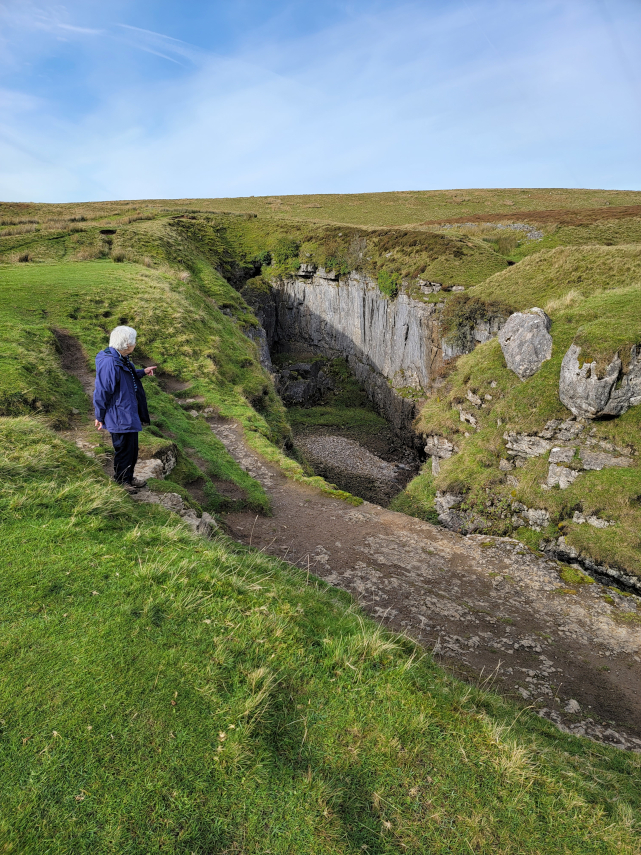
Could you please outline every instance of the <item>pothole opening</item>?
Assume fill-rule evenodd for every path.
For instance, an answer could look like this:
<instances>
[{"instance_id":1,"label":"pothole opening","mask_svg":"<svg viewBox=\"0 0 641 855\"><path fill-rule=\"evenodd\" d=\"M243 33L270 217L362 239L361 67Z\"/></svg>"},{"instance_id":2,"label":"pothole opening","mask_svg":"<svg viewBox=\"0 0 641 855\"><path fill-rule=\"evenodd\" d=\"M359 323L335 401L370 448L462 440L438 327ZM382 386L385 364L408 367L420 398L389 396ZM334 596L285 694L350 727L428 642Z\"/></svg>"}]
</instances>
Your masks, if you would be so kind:
<instances>
[{"instance_id":1,"label":"pothole opening","mask_svg":"<svg viewBox=\"0 0 641 855\"><path fill-rule=\"evenodd\" d=\"M386 507L418 472L421 462L418 452L404 444L390 424L377 412L368 396L351 372L345 359L323 357L291 346L287 351L272 355L277 388L286 407L294 436L294 453L316 473L340 488L364 499Z\"/></svg>"}]
</instances>

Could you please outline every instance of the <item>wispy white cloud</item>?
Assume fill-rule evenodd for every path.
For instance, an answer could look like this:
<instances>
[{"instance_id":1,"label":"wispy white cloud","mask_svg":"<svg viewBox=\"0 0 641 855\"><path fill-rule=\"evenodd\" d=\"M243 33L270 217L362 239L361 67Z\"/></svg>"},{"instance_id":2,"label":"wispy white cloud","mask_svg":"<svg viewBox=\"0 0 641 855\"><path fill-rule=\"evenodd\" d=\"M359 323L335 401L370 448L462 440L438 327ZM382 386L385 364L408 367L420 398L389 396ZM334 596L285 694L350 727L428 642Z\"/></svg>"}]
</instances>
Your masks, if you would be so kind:
<instances>
[{"instance_id":1,"label":"wispy white cloud","mask_svg":"<svg viewBox=\"0 0 641 855\"><path fill-rule=\"evenodd\" d=\"M281 194L301 192L347 192L388 189L489 186L641 186L637 168L641 122L612 59L612 42L604 31L600 17L583 2L482 0L432 7L421 2L360 15L319 32L252 45L230 57L221 57L164 34L120 24L109 31L133 49L160 54L182 68L165 80L139 78L106 94L74 124L40 109L21 107L12 93L6 111L14 135L0 152L0 197L20 199L134 198ZM31 140L31 155L18 143ZM32 156L39 150L48 152L45 160ZM629 41L633 28L620 38Z\"/></svg>"},{"instance_id":2,"label":"wispy white cloud","mask_svg":"<svg viewBox=\"0 0 641 855\"><path fill-rule=\"evenodd\" d=\"M76 26L59 22L55 25L60 29L81 35L88 35L92 36L104 34L105 30Z\"/></svg>"},{"instance_id":3,"label":"wispy white cloud","mask_svg":"<svg viewBox=\"0 0 641 855\"><path fill-rule=\"evenodd\" d=\"M120 23L116 26L130 35L129 44L140 49L154 53L158 51L158 55L169 58L168 54L174 54L195 63L202 61L207 56L206 52L188 43L170 36L130 25Z\"/></svg>"}]
</instances>

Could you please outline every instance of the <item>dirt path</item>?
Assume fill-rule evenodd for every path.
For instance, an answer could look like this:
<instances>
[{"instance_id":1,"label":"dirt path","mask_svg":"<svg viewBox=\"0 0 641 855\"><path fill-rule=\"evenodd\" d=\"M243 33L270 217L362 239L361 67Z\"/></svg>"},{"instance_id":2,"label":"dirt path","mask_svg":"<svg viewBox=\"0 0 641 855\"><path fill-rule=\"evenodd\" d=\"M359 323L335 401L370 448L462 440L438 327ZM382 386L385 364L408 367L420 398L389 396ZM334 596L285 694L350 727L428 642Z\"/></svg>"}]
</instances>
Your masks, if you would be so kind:
<instances>
[{"instance_id":1,"label":"dirt path","mask_svg":"<svg viewBox=\"0 0 641 855\"><path fill-rule=\"evenodd\" d=\"M494 674L494 688L531 705L562 728L625 748L641 750L641 604L640 598L625 596L597 584L568 587L560 578L557 563L534 555L516 540L483 536L463 536L366 502L357 509L289 480L246 447L239 425L210 419L211 427L239 463L262 483L272 500L274 516L266 519L247 512L226 514L225 522L231 536L296 565L353 594L367 612L390 628L412 635L459 676L477 681Z\"/></svg>"}]
</instances>

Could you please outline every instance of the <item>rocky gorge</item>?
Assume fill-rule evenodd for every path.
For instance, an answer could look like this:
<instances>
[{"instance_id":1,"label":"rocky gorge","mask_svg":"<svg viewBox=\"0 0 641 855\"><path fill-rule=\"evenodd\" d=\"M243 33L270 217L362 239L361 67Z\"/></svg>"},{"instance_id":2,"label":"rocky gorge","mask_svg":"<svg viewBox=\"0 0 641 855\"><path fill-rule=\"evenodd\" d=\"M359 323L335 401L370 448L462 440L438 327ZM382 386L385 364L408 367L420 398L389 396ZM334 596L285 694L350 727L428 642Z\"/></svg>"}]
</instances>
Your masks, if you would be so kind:
<instances>
[{"instance_id":1,"label":"rocky gorge","mask_svg":"<svg viewBox=\"0 0 641 855\"><path fill-rule=\"evenodd\" d=\"M470 385L462 402L453 405L461 427L452 433L433 432L418 418L425 401L435 397L458 358L498 338L504 366L526 384L553 355L552 319L540 308L510 313L490 309L483 317L462 318L454 329L444 321L447 291L464 291L463 287L446 288L436 282L419 282L417 288L401 290L392 298L382 292L376 280L357 271L341 274L303 262L294 274L273 277L258 296L243 290L260 323L248 333L258 345L263 365L272 371L282 400L309 407L333 386L319 358L342 357L375 406L405 446L430 461L432 477L437 479L444 463L459 454L463 445L488 423L483 411L492 410L495 381L484 395ZM611 565L568 543L556 512L541 499L534 506L518 497L519 471L535 458L547 460L547 472L540 482L540 492L566 490L585 472L634 467L636 450L602 439L590 421L620 414L641 401L640 360L635 346L624 366L617 354L603 373L597 371L596 363L579 363L580 346L571 344L563 359L557 382L557 398L569 412L567 418L550 419L537 430L501 429L500 417L494 430L501 447L492 465L505 488L485 501L482 508L470 501L466 490L436 489L432 506L442 525L464 534L476 532L509 533L522 529L541 533L539 548L597 577L631 590L640 588L637 575L625 567ZM329 435L303 445L316 472L337 479L336 441ZM374 493L364 487L362 461L349 474L354 492L370 500L386 501L406 485L390 470L384 486L379 482ZM603 512L578 502L570 523L603 529L617 524ZM269 355L285 351L312 358L275 369ZM354 455L341 453L339 469L350 470ZM380 459L371 472L383 473L386 462Z\"/></svg>"},{"instance_id":2,"label":"rocky gorge","mask_svg":"<svg viewBox=\"0 0 641 855\"><path fill-rule=\"evenodd\" d=\"M433 387L445 363L495 335L500 327L500 320L478 323L469 332L469 340L462 347L450 344L441 333L442 302L428 302L401 293L393 300L387 299L374 279L356 271L343 275L307 264L302 264L295 276L273 278L268 297L264 292L258 296L247 290L242 292L254 310L261 325L248 333L258 343L263 364L272 367L264 348L271 351L303 346L309 353L345 357L351 370L381 413L408 445L423 450L424 438L418 435L413 423L418 412L417 403ZM442 288L437 282L420 286L425 294L438 293ZM313 396L316 387L313 382L304 393Z\"/></svg>"}]
</instances>

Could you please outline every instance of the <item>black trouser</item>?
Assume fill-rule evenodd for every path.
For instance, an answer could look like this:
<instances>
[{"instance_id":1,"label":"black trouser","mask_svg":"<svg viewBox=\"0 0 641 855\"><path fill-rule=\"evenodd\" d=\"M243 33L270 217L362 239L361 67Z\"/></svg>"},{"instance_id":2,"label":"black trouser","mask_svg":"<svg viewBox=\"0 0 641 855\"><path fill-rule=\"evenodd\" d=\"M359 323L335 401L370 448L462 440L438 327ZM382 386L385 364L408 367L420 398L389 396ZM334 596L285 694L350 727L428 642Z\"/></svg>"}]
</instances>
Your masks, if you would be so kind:
<instances>
[{"instance_id":1,"label":"black trouser","mask_svg":"<svg viewBox=\"0 0 641 855\"><path fill-rule=\"evenodd\" d=\"M111 433L111 437L114 449L114 477L117 483L131 483L134 475L134 469L138 456L139 441L138 432L128 432L124 433Z\"/></svg>"}]
</instances>

